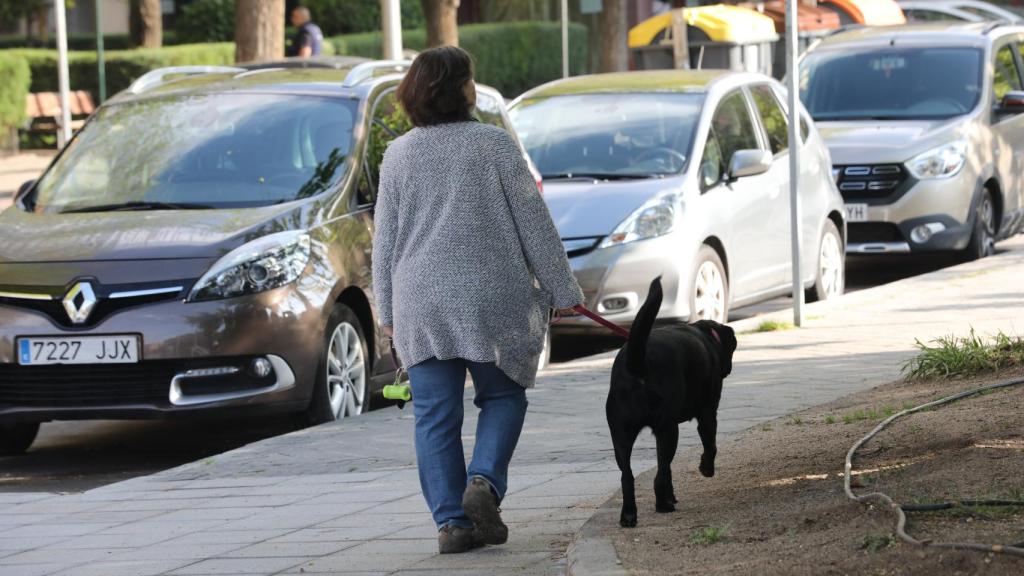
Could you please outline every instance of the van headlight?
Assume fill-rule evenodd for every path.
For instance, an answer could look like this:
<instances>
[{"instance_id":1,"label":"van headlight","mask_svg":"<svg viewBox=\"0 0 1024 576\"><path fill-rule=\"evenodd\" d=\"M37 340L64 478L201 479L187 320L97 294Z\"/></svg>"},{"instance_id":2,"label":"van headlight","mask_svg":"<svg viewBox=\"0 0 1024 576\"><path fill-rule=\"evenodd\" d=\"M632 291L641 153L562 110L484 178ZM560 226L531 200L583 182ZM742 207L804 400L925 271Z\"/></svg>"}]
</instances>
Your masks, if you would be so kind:
<instances>
[{"instance_id":1,"label":"van headlight","mask_svg":"<svg viewBox=\"0 0 1024 576\"><path fill-rule=\"evenodd\" d=\"M601 242L598 248L604 248L636 241L653 238L667 234L673 230L675 226L677 197L673 195L666 195L654 199L644 204L619 225L612 233Z\"/></svg>"},{"instance_id":2,"label":"van headlight","mask_svg":"<svg viewBox=\"0 0 1024 576\"><path fill-rule=\"evenodd\" d=\"M306 232L291 231L268 235L252 241L230 252L219 260L199 280L192 289L187 300L191 302L222 299L264 292L292 283L299 277L309 262L311 251L311 240Z\"/></svg>"},{"instance_id":3,"label":"van headlight","mask_svg":"<svg viewBox=\"0 0 1024 576\"><path fill-rule=\"evenodd\" d=\"M960 172L966 162L967 143L963 141L956 141L929 150L917 156L906 163L907 168L916 179L940 179L953 177Z\"/></svg>"}]
</instances>

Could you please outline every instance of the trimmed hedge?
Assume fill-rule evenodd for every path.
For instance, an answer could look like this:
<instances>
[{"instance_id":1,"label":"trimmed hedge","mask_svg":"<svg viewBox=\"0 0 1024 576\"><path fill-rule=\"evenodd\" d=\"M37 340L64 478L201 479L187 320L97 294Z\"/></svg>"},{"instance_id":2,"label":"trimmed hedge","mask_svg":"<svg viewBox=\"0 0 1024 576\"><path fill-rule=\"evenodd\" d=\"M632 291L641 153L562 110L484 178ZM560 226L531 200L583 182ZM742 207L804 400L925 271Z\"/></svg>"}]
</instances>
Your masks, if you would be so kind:
<instances>
[{"instance_id":1,"label":"trimmed hedge","mask_svg":"<svg viewBox=\"0 0 1024 576\"><path fill-rule=\"evenodd\" d=\"M5 133L11 128L20 127L25 119L26 96L28 92L30 83L30 72L28 64L22 59L0 53L0 78L4 79L0 84L0 138L6 139Z\"/></svg>"},{"instance_id":2,"label":"trimmed hedge","mask_svg":"<svg viewBox=\"0 0 1024 576\"><path fill-rule=\"evenodd\" d=\"M182 45L162 48L113 51L105 52L107 94L112 95L128 87L134 80L153 69L169 66L194 65L230 65L234 63L235 52L233 43ZM3 50L0 54L22 59L27 63L31 71L31 92L52 92L58 90L57 51L42 49ZM89 90L94 98L98 98L98 81L96 52L71 51L69 55L70 82L72 90Z\"/></svg>"},{"instance_id":3,"label":"trimmed hedge","mask_svg":"<svg viewBox=\"0 0 1024 576\"><path fill-rule=\"evenodd\" d=\"M478 80L497 89L506 97L513 97L533 87L561 77L561 29L559 24L548 22L512 22L467 25L459 27L459 44L476 58ZM327 39L338 54L378 58L382 56L383 46L381 33L364 33L332 37ZM573 75L588 73L587 28L581 24L572 23L570 27L570 70ZM426 35L424 30L403 31L403 44L407 49L422 50L426 45Z\"/></svg>"},{"instance_id":4,"label":"trimmed hedge","mask_svg":"<svg viewBox=\"0 0 1024 576\"><path fill-rule=\"evenodd\" d=\"M45 44L37 39L30 40L22 35L2 35L0 39L0 49L33 48L43 48L56 49L56 38L53 34ZM96 34L70 34L68 40L68 50L96 50ZM130 37L125 34L104 34L104 50L125 50L131 48ZM183 43L173 30L163 30L163 45L168 46Z\"/></svg>"}]
</instances>

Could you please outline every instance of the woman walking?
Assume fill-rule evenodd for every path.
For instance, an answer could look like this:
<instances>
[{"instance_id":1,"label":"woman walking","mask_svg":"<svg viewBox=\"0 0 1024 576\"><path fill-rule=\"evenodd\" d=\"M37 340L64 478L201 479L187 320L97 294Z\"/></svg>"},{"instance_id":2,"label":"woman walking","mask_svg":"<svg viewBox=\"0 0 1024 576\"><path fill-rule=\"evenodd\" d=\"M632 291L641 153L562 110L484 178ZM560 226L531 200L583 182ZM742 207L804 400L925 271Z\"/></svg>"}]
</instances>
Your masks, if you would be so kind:
<instances>
[{"instance_id":1,"label":"woman walking","mask_svg":"<svg viewBox=\"0 0 1024 576\"><path fill-rule=\"evenodd\" d=\"M414 397L415 441L422 492L438 527L440 553L460 553L487 544L504 544L508 532L497 509L507 490L508 466L522 430L527 404L525 389L533 386L551 308L567 309L583 302L583 295L573 276L560 238L517 144L505 130L472 120L476 97L471 56L457 47L443 47L422 52L414 61L396 95L415 127L390 145L383 160L375 219L373 274L379 314L409 372ZM472 375L479 416L472 459L467 470L461 438L466 370Z\"/></svg>"}]
</instances>

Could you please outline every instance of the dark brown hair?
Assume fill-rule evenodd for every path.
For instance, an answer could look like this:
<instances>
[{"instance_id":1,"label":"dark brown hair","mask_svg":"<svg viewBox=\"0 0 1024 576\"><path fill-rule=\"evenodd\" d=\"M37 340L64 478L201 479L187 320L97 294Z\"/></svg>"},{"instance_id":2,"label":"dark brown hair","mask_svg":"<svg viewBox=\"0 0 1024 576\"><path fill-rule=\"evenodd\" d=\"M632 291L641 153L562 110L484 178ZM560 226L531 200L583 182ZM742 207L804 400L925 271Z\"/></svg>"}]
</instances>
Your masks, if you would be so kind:
<instances>
[{"instance_id":1,"label":"dark brown hair","mask_svg":"<svg viewBox=\"0 0 1024 576\"><path fill-rule=\"evenodd\" d=\"M474 78L474 66L472 58L464 49L452 46L445 46L427 50L419 54L414 60L397 91L397 97L413 124L418 127L472 120L472 106L465 93L465 85Z\"/></svg>"}]
</instances>

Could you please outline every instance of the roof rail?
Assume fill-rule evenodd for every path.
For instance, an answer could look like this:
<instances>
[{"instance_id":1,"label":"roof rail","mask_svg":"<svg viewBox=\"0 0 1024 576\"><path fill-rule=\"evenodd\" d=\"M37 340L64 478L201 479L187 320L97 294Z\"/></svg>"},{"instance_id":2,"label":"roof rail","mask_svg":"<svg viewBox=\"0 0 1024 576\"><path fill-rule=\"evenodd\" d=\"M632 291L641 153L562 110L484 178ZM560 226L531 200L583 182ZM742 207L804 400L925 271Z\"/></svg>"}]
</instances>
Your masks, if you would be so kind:
<instances>
[{"instance_id":1,"label":"roof rail","mask_svg":"<svg viewBox=\"0 0 1024 576\"><path fill-rule=\"evenodd\" d=\"M356 66L349 71L343 83L343 87L352 87L377 75L376 72L381 71L390 71L396 73L404 72L411 66L412 62L408 60L383 60L377 61L364 62Z\"/></svg>"},{"instance_id":2,"label":"roof rail","mask_svg":"<svg viewBox=\"0 0 1024 576\"><path fill-rule=\"evenodd\" d=\"M1014 23L1007 20L996 20L988 23L988 25L983 29L982 33L987 34L991 32L1000 27L1014 25Z\"/></svg>"},{"instance_id":3,"label":"roof rail","mask_svg":"<svg viewBox=\"0 0 1024 576\"><path fill-rule=\"evenodd\" d=\"M351 68L365 62L371 62L366 58L351 56L327 56L323 57L302 58L294 57L271 61L240 64L237 66L248 70L254 70L270 68L283 69L344 69Z\"/></svg>"},{"instance_id":4,"label":"roof rail","mask_svg":"<svg viewBox=\"0 0 1024 576\"><path fill-rule=\"evenodd\" d=\"M237 73L246 71L242 68L227 66L178 66L155 69L145 74L133 82L127 90L134 94L140 94L151 88L158 86L164 83L164 79L168 76L175 75L200 75L220 73Z\"/></svg>"}]
</instances>

